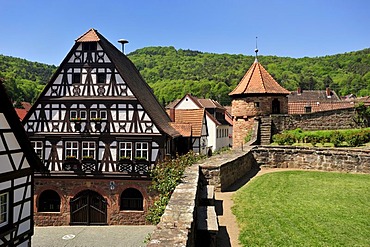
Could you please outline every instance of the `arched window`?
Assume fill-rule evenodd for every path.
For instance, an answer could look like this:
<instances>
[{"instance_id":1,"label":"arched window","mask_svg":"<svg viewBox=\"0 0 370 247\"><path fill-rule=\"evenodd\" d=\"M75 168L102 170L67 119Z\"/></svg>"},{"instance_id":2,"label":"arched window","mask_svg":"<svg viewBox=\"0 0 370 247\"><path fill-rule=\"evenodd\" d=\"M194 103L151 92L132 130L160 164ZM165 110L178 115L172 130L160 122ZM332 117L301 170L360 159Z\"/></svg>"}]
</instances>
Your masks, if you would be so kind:
<instances>
[{"instance_id":1,"label":"arched window","mask_svg":"<svg viewBox=\"0 0 370 247\"><path fill-rule=\"evenodd\" d=\"M61 201L59 196L58 193L52 190L45 190L40 194L38 204L38 212L60 212L60 205Z\"/></svg>"},{"instance_id":2,"label":"arched window","mask_svg":"<svg viewBox=\"0 0 370 247\"><path fill-rule=\"evenodd\" d=\"M143 197L141 193L141 192L136 189L132 188L129 188L124 191L123 191L121 195L121 199L120 210L135 210L142 211L143 209Z\"/></svg>"}]
</instances>

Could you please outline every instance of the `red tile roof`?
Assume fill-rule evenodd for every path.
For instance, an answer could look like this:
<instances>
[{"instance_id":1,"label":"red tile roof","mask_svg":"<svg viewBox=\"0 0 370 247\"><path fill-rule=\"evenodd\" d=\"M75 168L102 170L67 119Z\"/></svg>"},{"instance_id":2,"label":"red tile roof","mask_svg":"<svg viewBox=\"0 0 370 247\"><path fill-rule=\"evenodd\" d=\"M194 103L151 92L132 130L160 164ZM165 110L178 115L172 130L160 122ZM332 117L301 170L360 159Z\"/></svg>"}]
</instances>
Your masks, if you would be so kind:
<instances>
[{"instance_id":1,"label":"red tile roof","mask_svg":"<svg viewBox=\"0 0 370 247\"><path fill-rule=\"evenodd\" d=\"M76 42L96 42L100 41L100 39L98 35L97 36L97 31L95 29L91 29L89 30L84 34L78 38L77 37Z\"/></svg>"},{"instance_id":2,"label":"red tile roof","mask_svg":"<svg viewBox=\"0 0 370 247\"><path fill-rule=\"evenodd\" d=\"M22 121L23 119L26 115L28 111L25 109L23 109L15 108L15 110L20 120Z\"/></svg>"},{"instance_id":3,"label":"red tile roof","mask_svg":"<svg viewBox=\"0 0 370 247\"><path fill-rule=\"evenodd\" d=\"M271 94L288 95L290 92L278 84L278 83L266 70L260 63L256 60L246 73L235 89L229 94L230 96L254 94Z\"/></svg>"},{"instance_id":4,"label":"red tile roof","mask_svg":"<svg viewBox=\"0 0 370 247\"><path fill-rule=\"evenodd\" d=\"M175 123L171 122L170 125L175 129L184 137L191 137L192 135L192 126L191 124Z\"/></svg>"},{"instance_id":5,"label":"red tile roof","mask_svg":"<svg viewBox=\"0 0 370 247\"><path fill-rule=\"evenodd\" d=\"M329 102L321 102L313 101L311 102L288 102L288 114L301 114L306 113L305 111L305 107L310 106L311 106L311 112L319 112L333 110L351 108L353 108L355 104L352 102L345 101Z\"/></svg>"},{"instance_id":6,"label":"red tile roof","mask_svg":"<svg viewBox=\"0 0 370 247\"><path fill-rule=\"evenodd\" d=\"M175 128L177 131L181 133L181 131L188 133L189 129L186 129L185 125L177 125L180 124L187 124L191 126L191 133L193 137L198 137L202 136L203 118L204 120L205 109L203 108L201 109L176 109L175 112L175 119L174 123L171 123L171 126Z\"/></svg>"}]
</instances>

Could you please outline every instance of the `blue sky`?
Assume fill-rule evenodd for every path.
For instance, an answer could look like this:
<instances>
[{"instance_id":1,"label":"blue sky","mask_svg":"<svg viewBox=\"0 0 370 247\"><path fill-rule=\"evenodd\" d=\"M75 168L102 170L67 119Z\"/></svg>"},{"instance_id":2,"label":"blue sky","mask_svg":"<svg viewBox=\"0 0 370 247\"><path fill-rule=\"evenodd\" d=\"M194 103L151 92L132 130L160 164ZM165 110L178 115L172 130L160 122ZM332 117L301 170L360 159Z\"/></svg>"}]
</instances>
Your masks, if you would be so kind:
<instances>
[{"instance_id":1,"label":"blue sky","mask_svg":"<svg viewBox=\"0 0 370 247\"><path fill-rule=\"evenodd\" d=\"M148 46L173 46L178 49L188 49L214 53L221 53L254 55L256 35L258 38L259 55L270 55L294 57L309 57L330 55L358 50L370 47L370 1L366 0L277 0L273 1L241 0L127 0L121 1L105 0L101 1L71 0L0 0L0 54L9 55L43 63L59 65L74 44L74 40L91 28L95 28L104 36L119 48L121 46L116 41L122 38L129 40L125 48L126 53Z\"/></svg>"}]
</instances>

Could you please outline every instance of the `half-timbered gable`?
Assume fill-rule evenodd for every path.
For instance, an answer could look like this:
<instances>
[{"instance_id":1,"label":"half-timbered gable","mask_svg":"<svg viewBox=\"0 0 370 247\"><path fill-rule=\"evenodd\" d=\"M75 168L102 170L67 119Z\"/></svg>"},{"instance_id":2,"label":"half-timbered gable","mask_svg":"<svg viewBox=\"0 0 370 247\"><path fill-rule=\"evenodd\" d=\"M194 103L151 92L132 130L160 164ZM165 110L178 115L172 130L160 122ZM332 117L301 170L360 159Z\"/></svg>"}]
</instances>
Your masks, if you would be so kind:
<instances>
[{"instance_id":1,"label":"half-timbered gable","mask_svg":"<svg viewBox=\"0 0 370 247\"><path fill-rule=\"evenodd\" d=\"M62 162L68 157L76 155L78 160L83 160L84 148L83 139L88 136L94 151L90 156L97 160L99 171L114 171L113 163L118 161L119 155L117 142L130 141L134 149L131 159L140 154L135 148L145 141L147 149L145 158L153 164L164 156L171 148L166 146L172 138L179 135L169 124L170 120L150 89L132 63L122 53L95 30L92 29L76 40L75 44L41 95L24 120L25 128L29 134L34 144L42 145L41 157L47 167L52 171L60 171ZM77 152L73 153L69 148L70 140L77 141ZM112 151L111 146L117 149Z\"/></svg>"},{"instance_id":2,"label":"half-timbered gable","mask_svg":"<svg viewBox=\"0 0 370 247\"><path fill-rule=\"evenodd\" d=\"M73 177L79 179L90 178L89 183L108 183L102 179L139 180L141 185L149 182L149 171L156 163L167 155L175 155L174 141L180 134L170 126L170 118L155 97L151 89L141 76L135 66L126 56L94 29L90 30L77 39L74 45L61 64L23 121L24 127L30 138L35 150L51 173L51 177ZM80 219L71 213L71 223L78 223ZM98 197L95 191L90 193L80 193L82 197L86 195ZM113 220L107 220L105 214L105 220L99 223L114 224ZM62 199L60 208L69 202ZM146 187L139 192L145 194ZM113 193L109 191L102 196ZM144 197L144 203L149 199ZM67 192L58 192L60 195ZM119 183L113 180L109 182Z\"/></svg>"},{"instance_id":3,"label":"half-timbered gable","mask_svg":"<svg viewBox=\"0 0 370 247\"><path fill-rule=\"evenodd\" d=\"M0 246L30 246L31 237L33 233L33 173L34 169L42 171L42 166L40 161L35 154L28 140L27 136L9 99L1 82L0 83Z\"/></svg>"}]
</instances>

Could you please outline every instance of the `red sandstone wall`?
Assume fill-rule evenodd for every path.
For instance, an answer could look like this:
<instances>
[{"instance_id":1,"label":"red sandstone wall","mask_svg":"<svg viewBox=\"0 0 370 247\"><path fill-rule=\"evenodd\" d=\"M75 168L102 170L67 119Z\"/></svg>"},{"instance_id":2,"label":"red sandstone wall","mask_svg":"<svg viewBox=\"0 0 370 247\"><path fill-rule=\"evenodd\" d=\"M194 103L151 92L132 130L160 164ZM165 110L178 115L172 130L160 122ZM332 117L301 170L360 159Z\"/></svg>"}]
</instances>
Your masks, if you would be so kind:
<instances>
[{"instance_id":1,"label":"red sandstone wall","mask_svg":"<svg viewBox=\"0 0 370 247\"><path fill-rule=\"evenodd\" d=\"M89 189L97 192L105 198L108 204L107 211L107 221L108 225L137 225L148 224L145 219L146 214L156 195L149 191L149 187L151 184L151 180L129 180L82 178L69 178L65 179L61 178L43 178L35 177L34 212L34 220L36 226L54 226L69 225L70 219L69 203L72 198L81 191ZM142 193L144 200L143 211L120 211L120 195L126 188L134 188L138 190ZM61 199L60 212L56 213L50 212L38 212L38 197L43 191L51 189L57 192ZM117 187L112 191L110 191L109 186L110 181L114 181Z\"/></svg>"}]
</instances>

